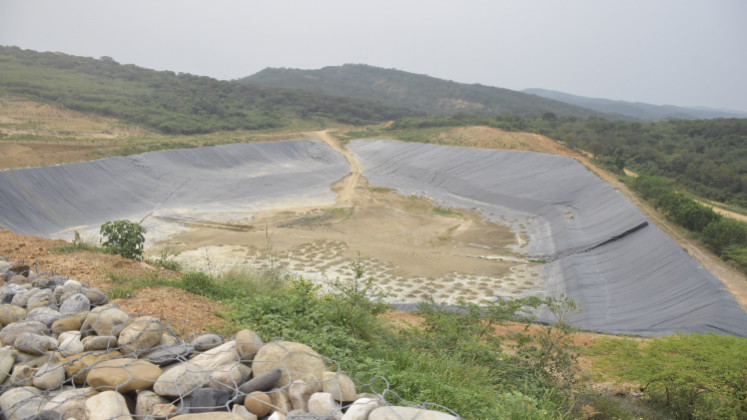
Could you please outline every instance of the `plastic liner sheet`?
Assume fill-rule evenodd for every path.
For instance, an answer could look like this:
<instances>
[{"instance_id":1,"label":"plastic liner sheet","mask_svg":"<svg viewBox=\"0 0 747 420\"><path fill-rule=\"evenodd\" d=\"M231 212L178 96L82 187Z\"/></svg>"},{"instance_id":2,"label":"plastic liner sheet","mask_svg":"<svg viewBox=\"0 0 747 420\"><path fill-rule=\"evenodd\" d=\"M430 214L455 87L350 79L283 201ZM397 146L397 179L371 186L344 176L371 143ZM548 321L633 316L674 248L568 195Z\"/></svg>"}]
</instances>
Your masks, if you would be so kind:
<instances>
[{"instance_id":1,"label":"plastic liner sheet","mask_svg":"<svg viewBox=\"0 0 747 420\"><path fill-rule=\"evenodd\" d=\"M156 210L178 209L226 212L230 210L252 210L260 202L267 203L267 207L290 200L324 200L332 202L335 196L327 187L350 172L343 156L323 143L309 140L244 144L155 152L126 157L116 157L87 162L35 168L19 169L0 172L0 225L16 233L55 238L62 231L80 226L97 226L106 221L118 219L139 219Z\"/></svg>"},{"instance_id":2,"label":"plastic liner sheet","mask_svg":"<svg viewBox=\"0 0 747 420\"><path fill-rule=\"evenodd\" d=\"M679 246L652 224L626 199L609 185L571 158L537 153L471 149L381 140L355 140L348 146L362 163L364 175L372 185L397 189L401 193L427 197L445 206L472 208L492 220L510 225L530 238L526 247L513 249L527 257L553 261L545 266L546 292L555 295L562 293L579 301L584 311L573 318L573 324L582 329L608 333L642 335L665 335L677 330L685 332L713 332L747 337L747 316L721 282L703 268ZM415 310L415 304L400 304L400 310Z\"/></svg>"}]
</instances>

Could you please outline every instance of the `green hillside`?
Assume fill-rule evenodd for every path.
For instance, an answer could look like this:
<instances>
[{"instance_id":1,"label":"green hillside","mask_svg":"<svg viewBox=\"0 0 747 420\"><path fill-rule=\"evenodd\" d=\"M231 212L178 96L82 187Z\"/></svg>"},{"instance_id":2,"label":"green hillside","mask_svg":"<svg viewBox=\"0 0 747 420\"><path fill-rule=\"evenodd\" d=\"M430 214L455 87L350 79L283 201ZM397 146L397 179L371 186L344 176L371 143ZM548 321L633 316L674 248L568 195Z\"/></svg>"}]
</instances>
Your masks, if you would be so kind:
<instances>
[{"instance_id":1,"label":"green hillside","mask_svg":"<svg viewBox=\"0 0 747 420\"><path fill-rule=\"evenodd\" d=\"M381 104L374 101L339 97L316 92L293 90L218 80L209 77L147 69L129 64L123 66L107 56L99 59L47 52L43 53L12 47L0 46L0 94L16 95L81 111L112 117L167 133L193 134L227 130L245 129L249 130L281 128L290 124L293 119L327 119L341 123L359 125L419 115L413 111Z\"/></svg>"},{"instance_id":2,"label":"green hillside","mask_svg":"<svg viewBox=\"0 0 747 420\"><path fill-rule=\"evenodd\" d=\"M296 89L303 89L356 98L377 100L388 105L407 108L433 115L453 115L458 113L482 115L497 115L510 114L522 116L539 115L548 112L565 117L570 116L579 118L600 117L611 119L631 119L620 115L606 114L566 103L506 89L475 84L464 84L398 70L379 68L367 65L347 64L342 66L325 67L318 70L307 70L276 68L267 68L255 74L239 80L241 82Z\"/></svg>"}]
</instances>

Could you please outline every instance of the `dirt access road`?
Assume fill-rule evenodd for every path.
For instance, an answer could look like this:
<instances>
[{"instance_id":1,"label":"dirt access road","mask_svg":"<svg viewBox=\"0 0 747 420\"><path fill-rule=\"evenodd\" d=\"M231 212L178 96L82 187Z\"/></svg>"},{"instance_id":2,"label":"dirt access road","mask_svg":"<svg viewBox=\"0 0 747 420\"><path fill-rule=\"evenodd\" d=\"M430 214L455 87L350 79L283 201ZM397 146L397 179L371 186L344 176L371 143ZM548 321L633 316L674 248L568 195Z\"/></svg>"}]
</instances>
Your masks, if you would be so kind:
<instances>
[{"instance_id":1,"label":"dirt access road","mask_svg":"<svg viewBox=\"0 0 747 420\"><path fill-rule=\"evenodd\" d=\"M367 183L362 176L362 167L353 153L346 148L335 138L330 135L328 130L323 131L319 131L303 133L313 138L320 140L341 153L345 158L351 170L351 173L336 183L330 186L331 190L337 194L336 205L340 207L347 207L359 205L365 199L359 190L367 188Z\"/></svg>"}]
</instances>

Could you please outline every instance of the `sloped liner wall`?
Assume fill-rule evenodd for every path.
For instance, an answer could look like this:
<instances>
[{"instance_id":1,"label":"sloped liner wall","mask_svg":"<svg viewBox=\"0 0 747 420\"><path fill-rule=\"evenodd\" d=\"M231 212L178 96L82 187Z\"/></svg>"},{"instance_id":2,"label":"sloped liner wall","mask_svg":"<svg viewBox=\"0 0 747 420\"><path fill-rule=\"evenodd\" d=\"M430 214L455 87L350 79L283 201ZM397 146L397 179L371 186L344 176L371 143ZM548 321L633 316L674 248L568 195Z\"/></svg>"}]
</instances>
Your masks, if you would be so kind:
<instances>
[{"instance_id":1,"label":"sloped liner wall","mask_svg":"<svg viewBox=\"0 0 747 420\"><path fill-rule=\"evenodd\" d=\"M363 165L363 174L371 185L394 188L404 195L414 194L427 197L446 206L473 208L492 220L510 224L531 238L525 248L515 247L516 251L530 258L552 260L545 267L547 292L554 294L562 292L580 302L585 311L574 318L574 324L585 330L642 335L663 335L679 329L684 332L718 332L747 337L747 316L721 282L703 268L667 236L652 224L627 200L610 186L571 158L546 154L461 148L380 140L356 140L347 145ZM412 309L413 305L401 305L401 309Z\"/></svg>"},{"instance_id":2,"label":"sloped liner wall","mask_svg":"<svg viewBox=\"0 0 747 420\"><path fill-rule=\"evenodd\" d=\"M223 212L233 209L255 210L261 202L267 207L292 197L331 201L336 197L327 187L349 173L349 168L343 156L321 142L306 140L267 143L245 144L155 152L127 157L116 157L87 162L45 167L0 171L0 225L17 233L47 237L54 236L64 230L86 225L97 226L108 220L142 218L154 210L175 209L196 209Z\"/></svg>"}]
</instances>

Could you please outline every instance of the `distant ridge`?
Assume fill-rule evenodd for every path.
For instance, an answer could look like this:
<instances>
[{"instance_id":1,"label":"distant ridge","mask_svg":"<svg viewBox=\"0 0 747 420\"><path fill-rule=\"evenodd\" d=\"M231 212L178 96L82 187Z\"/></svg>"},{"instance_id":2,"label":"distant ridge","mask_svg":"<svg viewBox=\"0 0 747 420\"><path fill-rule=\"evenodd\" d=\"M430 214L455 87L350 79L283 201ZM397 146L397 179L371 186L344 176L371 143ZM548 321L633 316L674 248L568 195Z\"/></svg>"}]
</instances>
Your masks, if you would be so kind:
<instances>
[{"instance_id":1,"label":"distant ridge","mask_svg":"<svg viewBox=\"0 0 747 420\"><path fill-rule=\"evenodd\" d=\"M483 115L493 115L512 114L521 116L540 115L549 111L561 117L574 117L583 118L598 117L612 119L631 119L621 115L611 115L558 101L507 89L474 84L459 83L429 76L359 64L344 64L346 65L325 67L317 70L309 70L278 68L268 68L237 81L284 88L309 90L353 98L377 100L386 105L406 108L432 115L451 115L459 113Z\"/></svg>"},{"instance_id":2,"label":"distant ridge","mask_svg":"<svg viewBox=\"0 0 747 420\"><path fill-rule=\"evenodd\" d=\"M703 107L681 107L670 105L656 105L638 102L631 102L579 96L556 91L537 88L532 88L521 91L542 97L580 106L602 112L621 114L645 120L668 119L698 119L727 118L747 118L747 112Z\"/></svg>"}]
</instances>

